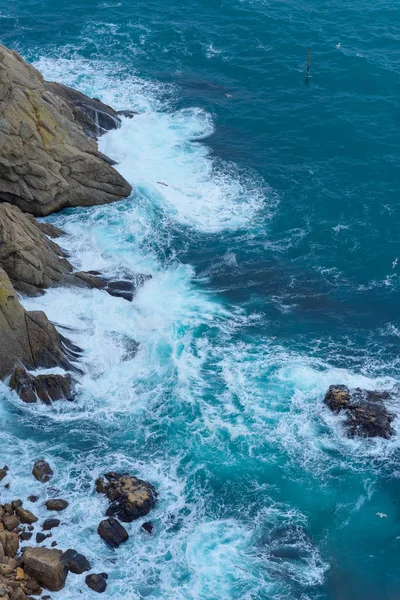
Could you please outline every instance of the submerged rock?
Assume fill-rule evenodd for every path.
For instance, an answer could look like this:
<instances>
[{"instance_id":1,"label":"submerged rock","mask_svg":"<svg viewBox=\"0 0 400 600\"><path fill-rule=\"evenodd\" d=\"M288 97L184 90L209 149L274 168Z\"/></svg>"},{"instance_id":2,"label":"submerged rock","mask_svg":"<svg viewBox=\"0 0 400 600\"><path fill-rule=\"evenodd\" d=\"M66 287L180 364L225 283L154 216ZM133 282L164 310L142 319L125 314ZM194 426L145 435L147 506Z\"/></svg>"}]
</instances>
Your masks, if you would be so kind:
<instances>
[{"instance_id":1,"label":"submerged rock","mask_svg":"<svg viewBox=\"0 0 400 600\"><path fill-rule=\"evenodd\" d=\"M151 535L154 527L152 522L146 522L142 524L142 529L144 530Z\"/></svg>"},{"instance_id":2,"label":"submerged rock","mask_svg":"<svg viewBox=\"0 0 400 600\"><path fill-rule=\"evenodd\" d=\"M111 472L96 481L96 490L100 493L106 494L111 503L106 513L109 516L117 516L122 522L130 522L148 514L151 509L156 505L157 493L153 485L147 482L125 474L119 474Z\"/></svg>"},{"instance_id":3,"label":"submerged rock","mask_svg":"<svg viewBox=\"0 0 400 600\"><path fill-rule=\"evenodd\" d=\"M37 580L42 585L46 588L53 591L59 591L64 587L68 571L67 563L63 557L63 553L59 550L43 548L42 547L34 548L29 547L25 551L22 557L22 563L26 572Z\"/></svg>"},{"instance_id":4,"label":"submerged rock","mask_svg":"<svg viewBox=\"0 0 400 600\"><path fill-rule=\"evenodd\" d=\"M119 173L115 170L98 150L96 141L87 135L94 129L94 121L78 107L75 98L79 93L58 84L46 83L41 75L33 66L26 63L19 54L0 45L0 163L1 167L0 182L0 200L11 203L36 216L44 216L68 206L87 206L115 201L130 194L132 188ZM90 109L95 117L101 119L101 128L106 128L111 122L117 126L119 117L99 103L97 113ZM85 104L91 104L91 100L83 96Z\"/></svg>"},{"instance_id":5,"label":"submerged rock","mask_svg":"<svg viewBox=\"0 0 400 600\"><path fill-rule=\"evenodd\" d=\"M53 471L48 462L42 459L38 459L34 464L32 472L33 476L39 481L43 483L47 482L51 479L53 475Z\"/></svg>"},{"instance_id":6,"label":"submerged rock","mask_svg":"<svg viewBox=\"0 0 400 600\"><path fill-rule=\"evenodd\" d=\"M63 557L66 561L69 569L72 573L77 574L81 574L91 569L91 566L85 556L72 549L70 549L63 553Z\"/></svg>"},{"instance_id":7,"label":"submerged rock","mask_svg":"<svg viewBox=\"0 0 400 600\"><path fill-rule=\"evenodd\" d=\"M125 528L114 518L109 518L102 521L101 522L98 527L98 533L102 539L106 541L108 544L114 548L116 548L121 544L128 540L129 536Z\"/></svg>"},{"instance_id":8,"label":"submerged rock","mask_svg":"<svg viewBox=\"0 0 400 600\"><path fill-rule=\"evenodd\" d=\"M388 439L393 435L394 431L391 425L394 417L387 409L383 401L390 398L390 394L386 392L371 391L358 388L351 390L346 385L334 385L329 388L324 400L325 404L336 414L343 412L347 415L346 424L347 429L350 436L375 437L381 437Z\"/></svg>"},{"instance_id":9,"label":"submerged rock","mask_svg":"<svg viewBox=\"0 0 400 600\"><path fill-rule=\"evenodd\" d=\"M85 581L88 587L94 591L99 593L103 593L106 589L107 585L106 578L108 577L104 574L91 574L85 577Z\"/></svg>"},{"instance_id":10,"label":"submerged rock","mask_svg":"<svg viewBox=\"0 0 400 600\"><path fill-rule=\"evenodd\" d=\"M18 367L14 372L9 382L10 388L16 391L21 399L26 403L34 403L39 400L46 404L50 404L54 401L61 400L71 401L73 398L71 377L68 375L50 374L34 376L28 373L25 369Z\"/></svg>"}]
</instances>

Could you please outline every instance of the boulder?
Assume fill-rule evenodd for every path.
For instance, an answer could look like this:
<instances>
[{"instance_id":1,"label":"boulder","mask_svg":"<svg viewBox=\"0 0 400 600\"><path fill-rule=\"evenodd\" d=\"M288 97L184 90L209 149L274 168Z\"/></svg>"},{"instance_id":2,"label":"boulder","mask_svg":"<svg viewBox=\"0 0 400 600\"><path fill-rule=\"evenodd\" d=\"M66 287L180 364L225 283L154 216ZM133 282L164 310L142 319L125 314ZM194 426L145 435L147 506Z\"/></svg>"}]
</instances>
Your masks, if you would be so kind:
<instances>
[{"instance_id":1,"label":"boulder","mask_svg":"<svg viewBox=\"0 0 400 600\"><path fill-rule=\"evenodd\" d=\"M82 574L82 573L90 570L91 566L85 556L72 549L70 549L64 552L63 556L67 563L69 570L70 571L75 574Z\"/></svg>"},{"instance_id":2,"label":"boulder","mask_svg":"<svg viewBox=\"0 0 400 600\"><path fill-rule=\"evenodd\" d=\"M75 100L69 99L58 84L46 84L38 71L23 60L19 54L0 45L0 195L0 201L8 202L36 216L43 216L70 206L87 206L115 201L130 194L131 187L98 150L96 140L87 136L94 127L83 122L81 109L77 113ZM112 122L116 124L117 116L109 115ZM104 110L98 106L98 115ZM102 121L101 129L106 124ZM85 99L86 104L91 100Z\"/></svg>"},{"instance_id":3,"label":"boulder","mask_svg":"<svg viewBox=\"0 0 400 600\"><path fill-rule=\"evenodd\" d=\"M134 477L128 475L111 472L96 481L96 488L99 493L104 493L110 501L110 505L106 513L107 516L117 516L122 522L130 522L148 514L151 509L155 506L157 497L157 492L152 484Z\"/></svg>"},{"instance_id":4,"label":"boulder","mask_svg":"<svg viewBox=\"0 0 400 600\"><path fill-rule=\"evenodd\" d=\"M17 534L12 532L6 531L0 531L0 544L2 545L4 552L7 557L14 557L18 551L19 547L19 539Z\"/></svg>"},{"instance_id":5,"label":"boulder","mask_svg":"<svg viewBox=\"0 0 400 600\"><path fill-rule=\"evenodd\" d=\"M39 481L43 483L47 482L51 479L53 475L53 471L48 462L42 459L38 459L34 464L32 472L33 476Z\"/></svg>"},{"instance_id":6,"label":"boulder","mask_svg":"<svg viewBox=\"0 0 400 600\"><path fill-rule=\"evenodd\" d=\"M38 519L31 511L21 508L23 507L18 507L16 510L16 514L20 520L22 524L32 524L38 521Z\"/></svg>"},{"instance_id":7,"label":"boulder","mask_svg":"<svg viewBox=\"0 0 400 600\"><path fill-rule=\"evenodd\" d=\"M102 539L106 541L111 547L116 548L121 544L128 540L129 536L126 530L116 519L111 517L102 521L101 522L98 527L98 533Z\"/></svg>"},{"instance_id":8,"label":"boulder","mask_svg":"<svg viewBox=\"0 0 400 600\"><path fill-rule=\"evenodd\" d=\"M358 388L351 390L346 385L334 385L329 388L324 400L325 404L336 414L343 412L346 414L347 418L345 422L348 433L351 437L359 436L362 437L381 437L388 439L393 435L394 431L391 425L394 417L387 409L383 401L390 398L390 394L386 392L371 391Z\"/></svg>"},{"instance_id":9,"label":"boulder","mask_svg":"<svg viewBox=\"0 0 400 600\"><path fill-rule=\"evenodd\" d=\"M30 495L28 498L29 501L33 503L36 503L39 499L39 497L35 495Z\"/></svg>"},{"instance_id":10,"label":"boulder","mask_svg":"<svg viewBox=\"0 0 400 600\"><path fill-rule=\"evenodd\" d=\"M12 372L15 366L22 363L27 369L36 369L41 367L48 368L59 366L67 370L73 368L67 357L65 341L59 334L42 311L26 311L21 304L6 272L0 268L0 337L2 341L0 345L0 378L4 378Z\"/></svg>"},{"instance_id":11,"label":"boulder","mask_svg":"<svg viewBox=\"0 0 400 600\"><path fill-rule=\"evenodd\" d=\"M122 298L128 301L132 301L136 291L139 286L143 285L144 282L151 279L151 275L140 274L136 274L129 280L125 279L119 280L111 280L101 275L100 273L91 271L93 272L78 272L74 273L76 285L81 285L92 288L105 290L109 295Z\"/></svg>"},{"instance_id":12,"label":"boulder","mask_svg":"<svg viewBox=\"0 0 400 600\"><path fill-rule=\"evenodd\" d=\"M28 403L35 403L39 400L46 404L51 404L53 401L62 400L72 401L73 397L71 375L50 374L34 376L21 367L17 367L11 377L9 384L10 388L16 391L23 402Z\"/></svg>"},{"instance_id":13,"label":"boulder","mask_svg":"<svg viewBox=\"0 0 400 600\"><path fill-rule=\"evenodd\" d=\"M60 591L64 586L68 572L68 568L62 552L56 549L50 549L39 547L35 548L29 547L25 551L22 557L22 562L25 572L33 577L45 588L54 591Z\"/></svg>"},{"instance_id":14,"label":"boulder","mask_svg":"<svg viewBox=\"0 0 400 600\"><path fill-rule=\"evenodd\" d=\"M85 581L88 587L94 591L100 593L104 592L105 591L107 586L105 574L91 574L87 576L86 575Z\"/></svg>"},{"instance_id":15,"label":"boulder","mask_svg":"<svg viewBox=\"0 0 400 600\"><path fill-rule=\"evenodd\" d=\"M0 481L2 481L7 475L9 469L8 466L5 465L1 470L0 468Z\"/></svg>"},{"instance_id":16,"label":"boulder","mask_svg":"<svg viewBox=\"0 0 400 600\"><path fill-rule=\"evenodd\" d=\"M3 522L5 527L8 531L12 531L16 529L20 524L20 521L16 515L11 515L3 517Z\"/></svg>"},{"instance_id":17,"label":"boulder","mask_svg":"<svg viewBox=\"0 0 400 600\"><path fill-rule=\"evenodd\" d=\"M45 504L48 510L55 511L61 511L65 510L68 506L70 504L66 501L62 499L49 499Z\"/></svg>"},{"instance_id":18,"label":"boulder","mask_svg":"<svg viewBox=\"0 0 400 600\"><path fill-rule=\"evenodd\" d=\"M39 544L43 542L47 537L48 536L41 532L38 532L36 535L36 542Z\"/></svg>"},{"instance_id":19,"label":"boulder","mask_svg":"<svg viewBox=\"0 0 400 600\"><path fill-rule=\"evenodd\" d=\"M43 523L42 527L44 531L47 531L57 527L60 525L60 520L55 518L49 518L51 519L46 519Z\"/></svg>"}]
</instances>

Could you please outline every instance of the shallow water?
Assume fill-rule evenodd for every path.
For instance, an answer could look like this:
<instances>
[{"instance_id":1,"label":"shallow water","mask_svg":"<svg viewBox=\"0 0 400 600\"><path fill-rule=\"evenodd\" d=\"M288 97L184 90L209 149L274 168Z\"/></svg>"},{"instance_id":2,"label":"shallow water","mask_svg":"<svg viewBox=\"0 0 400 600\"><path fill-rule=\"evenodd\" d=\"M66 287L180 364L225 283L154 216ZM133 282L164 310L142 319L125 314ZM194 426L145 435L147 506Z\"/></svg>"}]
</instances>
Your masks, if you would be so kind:
<instances>
[{"instance_id":1,"label":"shallow water","mask_svg":"<svg viewBox=\"0 0 400 600\"><path fill-rule=\"evenodd\" d=\"M11 488L2 492L3 501L32 494L59 495L71 502L54 537L61 548L74 547L86 554L96 572L110 573L105 598L226 600L379 600L399 597L399 421L392 440L348 440L341 419L329 413L321 401L332 383L391 390L398 386L400 333L398 309L399 274L392 264L399 255L398 97L400 11L393 2L303 3L248 0L225 2L129 2L0 0L0 40L34 63L48 79L62 81L119 108L141 113L101 139L99 149L118 161L118 169L135 186L131 198L109 206L65 211L48 219L67 230L70 236L61 240L78 269L96 269L110 275L152 274L130 303L97 290L53 289L40 298L23 300L26 308L42 308L61 330L84 350L76 403L26 406L4 388L0 405L3 459L11 467ZM143 519L128 526L130 541L116 551L106 548L95 532L107 505L94 491L94 478L109 470L126 470L155 484L160 500L151 517L155 527L153 537L140 530ZM49 489L31 480L30 467L38 457L48 458L57 473ZM95 598L79 576L71 574L59 599ZM310 84L304 82L308 46L312 48ZM26 503L43 518L44 508Z\"/></svg>"}]
</instances>

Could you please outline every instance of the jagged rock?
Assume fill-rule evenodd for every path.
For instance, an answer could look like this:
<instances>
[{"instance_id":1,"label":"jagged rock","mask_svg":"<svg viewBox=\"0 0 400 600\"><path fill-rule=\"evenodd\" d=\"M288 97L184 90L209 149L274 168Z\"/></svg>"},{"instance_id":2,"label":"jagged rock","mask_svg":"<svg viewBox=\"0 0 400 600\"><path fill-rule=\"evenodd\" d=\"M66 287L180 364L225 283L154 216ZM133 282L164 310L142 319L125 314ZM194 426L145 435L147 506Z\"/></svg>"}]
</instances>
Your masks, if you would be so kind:
<instances>
[{"instance_id":1,"label":"jagged rock","mask_svg":"<svg viewBox=\"0 0 400 600\"><path fill-rule=\"evenodd\" d=\"M7 557L14 557L17 552L19 548L19 539L17 534L12 532L6 531L0 531L0 542L3 548L4 552Z\"/></svg>"},{"instance_id":2,"label":"jagged rock","mask_svg":"<svg viewBox=\"0 0 400 600\"><path fill-rule=\"evenodd\" d=\"M132 118L140 113L137 112L132 110L121 110L116 113L120 116L128 118Z\"/></svg>"},{"instance_id":3,"label":"jagged rock","mask_svg":"<svg viewBox=\"0 0 400 600\"><path fill-rule=\"evenodd\" d=\"M47 482L51 479L53 475L53 471L48 462L42 459L38 459L34 464L32 472L33 476L39 481L43 483Z\"/></svg>"},{"instance_id":4,"label":"jagged rock","mask_svg":"<svg viewBox=\"0 0 400 600\"><path fill-rule=\"evenodd\" d=\"M60 524L60 520L55 518L49 518L44 521L42 527L44 531L47 531L59 526Z\"/></svg>"},{"instance_id":5,"label":"jagged rock","mask_svg":"<svg viewBox=\"0 0 400 600\"><path fill-rule=\"evenodd\" d=\"M148 514L151 509L156 505L157 493L154 487L149 483L134 477L125 474L111 473L107 474L96 481L96 488L98 492L106 494L111 503L106 513L107 516L117 516L122 522L130 522Z\"/></svg>"},{"instance_id":6,"label":"jagged rock","mask_svg":"<svg viewBox=\"0 0 400 600\"><path fill-rule=\"evenodd\" d=\"M151 522L146 522L142 524L142 528L147 532L150 534L152 534L153 528L153 523Z\"/></svg>"},{"instance_id":7,"label":"jagged rock","mask_svg":"<svg viewBox=\"0 0 400 600\"><path fill-rule=\"evenodd\" d=\"M64 253L59 246L47 237L42 231L37 221L30 215L25 215L19 208L8 203L1 203L0 208L0 266L6 271L16 290L28 295L36 295L41 294L43 289L53 286L64 280L68 281L68 277L72 271L72 267L66 258Z\"/></svg>"},{"instance_id":8,"label":"jagged rock","mask_svg":"<svg viewBox=\"0 0 400 600\"><path fill-rule=\"evenodd\" d=\"M96 141L88 137L82 126L82 120L78 119L74 103L61 97L59 86L56 90L53 84L46 84L38 71L22 59L18 53L0 45L0 163L1 167L0 186L0 199L20 207L24 211L41 217L68 206L85 206L108 203L129 195L132 187L112 167L98 151Z\"/></svg>"},{"instance_id":9,"label":"jagged rock","mask_svg":"<svg viewBox=\"0 0 400 600\"><path fill-rule=\"evenodd\" d=\"M97 272L74 272L75 279L75 283L79 285L79 282L84 285L91 288L104 290L112 296L122 298L128 301L132 301L136 290L140 286L147 280L151 279L151 275L137 274L130 280L111 280L103 276Z\"/></svg>"},{"instance_id":10,"label":"jagged rock","mask_svg":"<svg viewBox=\"0 0 400 600\"><path fill-rule=\"evenodd\" d=\"M21 399L26 403L35 403L38 399L46 404L50 404L54 401L61 400L71 401L73 399L72 382L70 375L50 374L34 376L21 367L17 367L11 377L9 384L10 388L16 391Z\"/></svg>"},{"instance_id":11,"label":"jagged rock","mask_svg":"<svg viewBox=\"0 0 400 600\"><path fill-rule=\"evenodd\" d=\"M1 470L0 468L0 481L2 481L7 475L9 469L8 466L5 465Z\"/></svg>"},{"instance_id":12,"label":"jagged rock","mask_svg":"<svg viewBox=\"0 0 400 600\"><path fill-rule=\"evenodd\" d=\"M91 569L91 566L85 556L72 549L70 549L64 552L63 556L67 563L69 570L73 573L77 574L81 574Z\"/></svg>"},{"instance_id":13,"label":"jagged rock","mask_svg":"<svg viewBox=\"0 0 400 600\"><path fill-rule=\"evenodd\" d=\"M346 426L350 436L375 437L381 437L388 439L393 435L394 431L391 425L394 417L387 409L383 401L390 398L389 392L381 392L366 390L362 390L358 388L351 390L346 385L330 386L324 400L325 404L336 414L343 412L347 415Z\"/></svg>"},{"instance_id":14,"label":"jagged rock","mask_svg":"<svg viewBox=\"0 0 400 600\"><path fill-rule=\"evenodd\" d=\"M22 523L27 524L32 524L38 521L38 519L31 511L21 508L23 507L18 507L16 510L16 514Z\"/></svg>"},{"instance_id":15,"label":"jagged rock","mask_svg":"<svg viewBox=\"0 0 400 600\"><path fill-rule=\"evenodd\" d=\"M46 588L53 591L60 591L64 586L68 572L68 568L66 562L63 558L63 554L60 550L43 548L41 547L33 548L29 547L25 551L22 557L22 562L24 566L24 570Z\"/></svg>"},{"instance_id":16,"label":"jagged rock","mask_svg":"<svg viewBox=\"0 0 400 600\"><path fill-rule=\"evenodd\" d=\"M91 589L96 592L101 593L105 591L107 586L105 574L91 574L87 576L86 575L85 581L88 587Z\"/></svg>"},{"instance_id":17,"label":"jagged rock","mask_svg":"<svg viewBox=\"0 0 400 600\"><path fill-rule=\"evenodd\" d=\"M102 521L101 522L98 527L98 533L102 539L106 541L111 547L116 548L121 544L128 540L129 536L126 530L116 519L111 517Z\"/></svg>"},{"instance_id":18,"label":"jagged rock","mask_svg":"<svg viewBox=\"0 0 400 600\"><path fill-rule=\"evenodd\" d=\"M45 504L48 510L55 511L61 511L65 510L68 506L70 504L66 501L62 499L49 499Z\"/></svg>"}]
</instances>

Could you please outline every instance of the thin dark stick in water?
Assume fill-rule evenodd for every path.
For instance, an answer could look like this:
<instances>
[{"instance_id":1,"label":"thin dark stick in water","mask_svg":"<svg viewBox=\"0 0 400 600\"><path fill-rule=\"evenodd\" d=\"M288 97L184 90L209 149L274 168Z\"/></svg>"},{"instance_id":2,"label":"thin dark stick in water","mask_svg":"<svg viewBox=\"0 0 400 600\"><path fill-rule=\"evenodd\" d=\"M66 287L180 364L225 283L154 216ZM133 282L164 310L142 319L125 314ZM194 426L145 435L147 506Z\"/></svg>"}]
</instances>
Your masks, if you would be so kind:
<instances>
[{"instance_id":1,"label":"thin dark stick in water","mask_svg":"<svg viewBox=\"0 0 400 600\"><path fill-rule=\"evenodd\" d=\"M306 74L306 79L305 83L308 84L309 76L310 67L311 57L311 49L308 49L307 69Z\"/></svg>"},{"instance_id":2,"label":"thin dark stick in water","mask_svg":"<svg viewBox=\"0 0 400 600\"><path fill-rule=\"evenodd\" d=\"M168 187L168 184L164 183L166 182L157 181L157 184L164 185L162 186Z\"/></svg>"}]
</instances>

